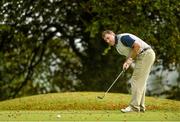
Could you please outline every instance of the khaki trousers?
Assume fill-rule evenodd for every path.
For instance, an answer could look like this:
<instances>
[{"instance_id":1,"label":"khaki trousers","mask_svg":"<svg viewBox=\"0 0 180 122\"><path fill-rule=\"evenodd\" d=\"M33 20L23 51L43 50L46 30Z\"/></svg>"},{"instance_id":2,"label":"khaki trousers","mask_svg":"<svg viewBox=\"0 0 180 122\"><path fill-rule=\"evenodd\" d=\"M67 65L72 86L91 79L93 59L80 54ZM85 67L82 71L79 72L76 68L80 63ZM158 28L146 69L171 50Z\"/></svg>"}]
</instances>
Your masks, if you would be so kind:
<instances>
[{"instance_id":1,"label":"khaki trousers","mask_svg":"<svg viewBox=\"0 0 180 122\"><path fill-rule=\"evenodd\" d=\"M148 49L143 53L138 56L135 62L135 66L131 81L131 87L132 97L130 102L130 106L137 111L144 110L145 110L145 100L146 86L146 82L148 78L150 71L155 59L155 54L153 50L152 49Z\"/></svg>"}]
</instances>

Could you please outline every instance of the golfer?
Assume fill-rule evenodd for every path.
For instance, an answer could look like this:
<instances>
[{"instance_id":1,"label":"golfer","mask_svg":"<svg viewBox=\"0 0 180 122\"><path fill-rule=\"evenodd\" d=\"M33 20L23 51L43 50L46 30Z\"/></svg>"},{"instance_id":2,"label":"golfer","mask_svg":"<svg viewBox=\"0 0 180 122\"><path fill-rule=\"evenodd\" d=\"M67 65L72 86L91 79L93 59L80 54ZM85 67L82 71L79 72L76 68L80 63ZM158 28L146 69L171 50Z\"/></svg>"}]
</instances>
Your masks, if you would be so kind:
<instances>
[{"instance_id":1,"label":"golfer","mask_svg":"<svg viewBox=\"0 0 180 122\"><path fill-rule=\"evenodd\" d=\"M125 56L127 57L123 65L123 69L126 70L128 69L130 65L134 62L135 63L135 67L132 75L131 82L131 87L132 97L129 106L120 110L124 113L131 112L138 112L140 111L145 112L145 98L146 86L146 82L148 78L150 71L155 59L155 54L150 45L149 45L143 41L143 40L132 34L128 33L117 34L117 36L113 31L109 30L105 30L107 31L102 32L102 37L110 46L114 46L120 54Z\"/></svg>"}]
</instances>

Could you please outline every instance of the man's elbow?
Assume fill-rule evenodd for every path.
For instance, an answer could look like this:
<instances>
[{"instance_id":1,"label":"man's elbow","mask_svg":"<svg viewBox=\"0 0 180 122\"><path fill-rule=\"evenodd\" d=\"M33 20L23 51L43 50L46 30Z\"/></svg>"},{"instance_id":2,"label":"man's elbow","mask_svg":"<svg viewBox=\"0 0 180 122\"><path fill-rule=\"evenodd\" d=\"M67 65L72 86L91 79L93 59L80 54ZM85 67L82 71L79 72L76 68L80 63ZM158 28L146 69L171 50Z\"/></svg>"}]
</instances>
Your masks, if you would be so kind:
<instances>
[{"instance_id":1,"label":"man's elbow","mask_svg":"<svg viewBox=\"0 0 180 122\"><path fill-rule=\"evenodd\" d=\"M135 53L138 54L140 53L140 45L138 43L134 43L132 47Z\"/></svg>"}]
</instances>

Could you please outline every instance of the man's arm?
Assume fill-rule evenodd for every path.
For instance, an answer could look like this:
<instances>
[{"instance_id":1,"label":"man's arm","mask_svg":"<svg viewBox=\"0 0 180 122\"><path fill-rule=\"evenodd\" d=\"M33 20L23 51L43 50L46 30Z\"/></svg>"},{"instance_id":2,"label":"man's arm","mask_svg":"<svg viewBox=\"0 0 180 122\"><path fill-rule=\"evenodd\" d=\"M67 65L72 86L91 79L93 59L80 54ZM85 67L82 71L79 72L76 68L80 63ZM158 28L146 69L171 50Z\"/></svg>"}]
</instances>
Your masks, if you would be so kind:
<instances>
[{"instance_id":1,"label":"man's arm","mask_svg":"<svg viewBox=\"0 0 180 122\"><path fill-rule=\"evenodd\" d=\"M133 46L132 44L132 49L127 59L130 58L135 59L138 54L139 54L140 50L140 45L138 43L134 42Z\"/></svg>"},{"instance_id":2,"label":"man's arm","mask_svg":"<svg viewBox=\"0 0 180 122\"><path fill-rule=\"evenodd\" d=\"M138 43L134 42L132 46L132 49L128 57L123 65L123 69L126 70L128 69L131 64L132 64L134 58L135 59L136 58L140 51L140 45Z\"/></svg>"}]
</instances>

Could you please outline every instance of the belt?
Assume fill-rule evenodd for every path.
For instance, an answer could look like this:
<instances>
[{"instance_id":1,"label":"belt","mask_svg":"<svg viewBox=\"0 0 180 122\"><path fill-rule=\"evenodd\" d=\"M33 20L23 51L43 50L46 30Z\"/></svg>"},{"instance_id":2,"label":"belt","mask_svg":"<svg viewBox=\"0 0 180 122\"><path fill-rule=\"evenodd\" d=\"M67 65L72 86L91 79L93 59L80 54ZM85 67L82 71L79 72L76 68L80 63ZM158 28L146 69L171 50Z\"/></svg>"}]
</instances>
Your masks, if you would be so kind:
<instances>
[{"instance_id":1,"label":"belt","mask_svg":"<svg viewBox=\"0 0 180 122\"><path fill-rule=\"evenodd\" d=\"M150 47L146 47L148 48L144 48L139 54L141 54L145 52L147 50L152 48Z\"/></svg>"}]
</instances>

